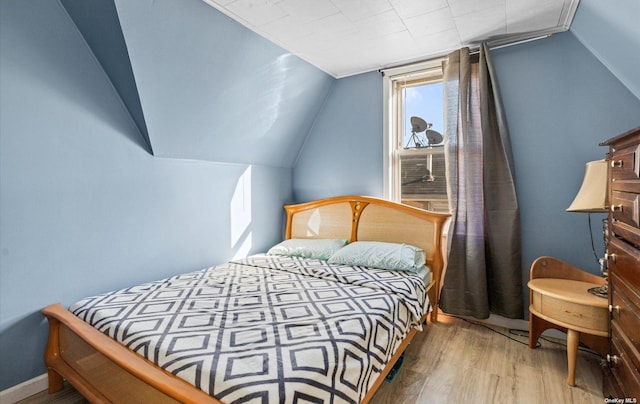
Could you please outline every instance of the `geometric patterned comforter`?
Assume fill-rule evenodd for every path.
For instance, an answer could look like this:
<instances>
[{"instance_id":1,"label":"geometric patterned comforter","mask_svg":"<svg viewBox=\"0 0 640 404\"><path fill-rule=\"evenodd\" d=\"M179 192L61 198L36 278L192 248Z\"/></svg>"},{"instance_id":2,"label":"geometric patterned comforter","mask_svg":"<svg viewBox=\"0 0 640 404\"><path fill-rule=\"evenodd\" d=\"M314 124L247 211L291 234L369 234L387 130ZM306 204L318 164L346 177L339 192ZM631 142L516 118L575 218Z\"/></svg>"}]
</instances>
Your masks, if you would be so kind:
<instances>
[{"instance_id":1,"label":"geometric patterned comforter","mask_svg":"<svg viewBox=\"0 0 640 404\"><path fill-rule=\"evenodd\" d=\"M421 328L420 319L427 312L429 304L423 280L409 273L348 266L330 265L325 261L261 254L198 271L85 299L71 306L70 311L93 326L159 366L226 403L299 403L303 402L346 403L360 402L412 326Z\"/></svg>"}]
</instances>

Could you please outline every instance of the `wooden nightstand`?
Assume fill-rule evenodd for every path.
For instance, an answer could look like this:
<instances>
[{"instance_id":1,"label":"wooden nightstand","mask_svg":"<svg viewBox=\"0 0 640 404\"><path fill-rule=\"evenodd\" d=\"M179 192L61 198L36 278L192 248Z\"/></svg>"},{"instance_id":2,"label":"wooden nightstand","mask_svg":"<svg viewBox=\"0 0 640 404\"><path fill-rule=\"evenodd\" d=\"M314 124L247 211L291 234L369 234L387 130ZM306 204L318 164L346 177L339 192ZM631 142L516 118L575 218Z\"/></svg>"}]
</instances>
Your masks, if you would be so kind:
<instances>
[{"instance_id":1,"label":"wooden nightstand","mask_svg":"<svg viewBox=\"0 0 640 404\"><path fill-rule=\"evenodd\" d=\"M567 385L575 386L575 370L578 346L580 341L604 357L607 351L608 324L609 318L608 303L607 299L598 297L588 292L589 288L602 285L605 279L587 273L559 260L549 257L541 257L532 264L531 279L528 284L530 291L530 327L529 344L530 348L535 348L538 340L543 331L550 328L554 328L567 333L567 350L568 368Z\"/></svg>"}]
</instances>

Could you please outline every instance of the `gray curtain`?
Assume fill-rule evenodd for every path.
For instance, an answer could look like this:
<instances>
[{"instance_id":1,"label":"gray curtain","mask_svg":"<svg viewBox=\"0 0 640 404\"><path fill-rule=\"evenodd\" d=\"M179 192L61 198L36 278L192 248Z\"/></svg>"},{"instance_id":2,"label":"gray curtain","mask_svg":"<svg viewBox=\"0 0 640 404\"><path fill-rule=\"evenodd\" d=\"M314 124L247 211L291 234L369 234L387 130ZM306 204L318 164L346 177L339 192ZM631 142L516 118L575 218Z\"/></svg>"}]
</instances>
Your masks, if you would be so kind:
<instances>
[{"instance_id":1,"label":"gray curtain","mask_svg":"<svg viewBox=\"0 0 640 404\"><path fill-rule=\"evenodd\" d=\"M448 262L440 300L441 309L448 314L486 318L492 313L511 318L523 318L522 276L520 223L510 139L488 46L483 43L478 56L470 56L469 49L465 48L450 54L444 68L445 115L445 156L450 208L452 215L448 238Z\"/></svg>"}]
</instances>

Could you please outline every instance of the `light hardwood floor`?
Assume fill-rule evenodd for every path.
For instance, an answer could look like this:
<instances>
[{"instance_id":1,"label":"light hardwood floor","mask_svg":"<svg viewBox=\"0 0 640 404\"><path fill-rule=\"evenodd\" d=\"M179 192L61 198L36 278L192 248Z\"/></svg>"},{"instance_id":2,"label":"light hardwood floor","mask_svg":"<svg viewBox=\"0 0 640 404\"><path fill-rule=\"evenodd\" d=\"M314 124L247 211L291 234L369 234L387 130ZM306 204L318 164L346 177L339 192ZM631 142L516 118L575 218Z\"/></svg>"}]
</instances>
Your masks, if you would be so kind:
<instances>
[{"instance_id":1,"label":"light hardwood floor","mask_svg":"<svg viewBox=\"0 0 640 404\"><path fill-rule=\"evenodd\" d=\"M575 387L566 386L567 368L566 350L561 340L540 340L542 346L533 350L528 347L528 337L514 335L504 328L476 325L453 317L439 316L440 322L428 325L426 331L418 334L406 352L403 365L393 382L383 384L374 397L373 404L428 403L512 403L524 404L553 403L603 403L602 388L602 374L599 366L600 356L580 351L578 355ZM508 335L521 343L512 340L502 334Z\"/></svg>"},{"instance_id":2,"label":"light hardwood floor","mask_svg":"<svg viewBox=\"0 0 640 404\"><path fill-rule=\"evenodd\" d=\"M442 315L438 324L429 324L423 332L418 334L407 350L402 367L392 382L383 384L374 397L372 404L429 403L514 403L523 404L554 403L574 404L603 403L602 388L602 375L599 366L599 357L591 353L580 351L578 355L575 387L566 386L567 359L563 341L552 342L541 340L542 347L533 350L528 348L528 337L510 334L508 330L497 327L488 328L459 319ZM83 399L71 386L52 396L43 392L20 402L33 404L44 403L85 403ZM501 334L505 334L521 342L514 341Z\"/></svg>"}]
</instances>

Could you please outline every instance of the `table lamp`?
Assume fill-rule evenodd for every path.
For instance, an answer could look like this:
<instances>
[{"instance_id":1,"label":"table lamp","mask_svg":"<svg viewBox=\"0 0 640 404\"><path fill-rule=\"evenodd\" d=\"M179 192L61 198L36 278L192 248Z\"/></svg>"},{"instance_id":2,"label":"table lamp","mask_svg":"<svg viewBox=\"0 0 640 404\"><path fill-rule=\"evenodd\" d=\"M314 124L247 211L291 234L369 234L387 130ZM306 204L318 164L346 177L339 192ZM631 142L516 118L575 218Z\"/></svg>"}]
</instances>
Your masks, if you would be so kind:
<instances>
[{"instance_id":1,"label":"table lamp","mask_svg":"<svg viewBox=\"0 0 640 404\"><path fill-rule=\"evenodd\" d=\"M583 182L574 200L566 211L573 212L584 212L589 214L588 218L589 224L589 232L591 239L592 250L604 276L606 277L606 261L598 257L595 251L591 226L591 213L607 213L609 208L608 169L608 163L604 160L587 162ZM588 290L594 294L603 297L607 297L607 283L600 287ZM603 237L606 243L605 228L603 223Z\"/></svg>"}]
</instances>

